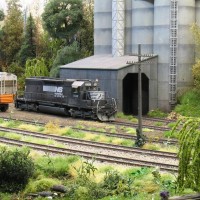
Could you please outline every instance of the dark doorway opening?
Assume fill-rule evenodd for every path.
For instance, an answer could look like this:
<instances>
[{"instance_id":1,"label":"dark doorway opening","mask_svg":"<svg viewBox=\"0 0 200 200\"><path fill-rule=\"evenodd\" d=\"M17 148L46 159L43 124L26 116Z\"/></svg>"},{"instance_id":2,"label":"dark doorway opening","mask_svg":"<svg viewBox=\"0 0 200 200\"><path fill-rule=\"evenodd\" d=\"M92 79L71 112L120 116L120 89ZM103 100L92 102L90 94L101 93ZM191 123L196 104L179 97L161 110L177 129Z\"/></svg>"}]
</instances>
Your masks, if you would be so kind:
<instances>
[{"instance_id":1,"label":"dark doorway opening","mask_svg":"<svg viewBox=\"0 0 200 200\"><path fill-rule=\"evenodd\" d=\"M126 114L130 114L137 115L138 113L138 74L136 73L130 73L126 75L126 76L123 80L123 112ZM143 73L142 74L142 114L147 114L149 110L149 80L147 76Z\"/></svg>"}]
</instances>

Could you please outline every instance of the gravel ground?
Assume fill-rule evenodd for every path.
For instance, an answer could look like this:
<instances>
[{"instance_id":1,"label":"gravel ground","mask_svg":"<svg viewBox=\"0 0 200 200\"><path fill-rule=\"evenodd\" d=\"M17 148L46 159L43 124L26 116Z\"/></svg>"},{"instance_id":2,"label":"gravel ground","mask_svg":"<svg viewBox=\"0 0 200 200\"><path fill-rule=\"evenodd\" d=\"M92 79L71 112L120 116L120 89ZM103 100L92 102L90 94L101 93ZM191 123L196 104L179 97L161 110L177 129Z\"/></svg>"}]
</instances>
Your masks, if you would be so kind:
<instances>
[{"instance_id":1,"label":"gravel ground","mask_svg":"<svg viewBox=\"0 0 200 200\"><path fill-rule=\"evenodd\" d=\"M77 120L72 119L74 118L59 115L44 113L34 112L26 111L22 111L18 109L15 109L14 105L12 104L11 103L7 112L0 112L0 116L3 117L14 118L24 120L29 120L31 121L44 123L53 122L59 123L59 125L64 125L62 126L69 125L73 126L77 125ZM81 123L88 122L87 120L81 120L82 119L78 120L78 122L83 122ZM99 123L99 124L101 123L97 122L95 123ZM93 123L95 122L94 120Z\"/></svg>"}]
</instances>

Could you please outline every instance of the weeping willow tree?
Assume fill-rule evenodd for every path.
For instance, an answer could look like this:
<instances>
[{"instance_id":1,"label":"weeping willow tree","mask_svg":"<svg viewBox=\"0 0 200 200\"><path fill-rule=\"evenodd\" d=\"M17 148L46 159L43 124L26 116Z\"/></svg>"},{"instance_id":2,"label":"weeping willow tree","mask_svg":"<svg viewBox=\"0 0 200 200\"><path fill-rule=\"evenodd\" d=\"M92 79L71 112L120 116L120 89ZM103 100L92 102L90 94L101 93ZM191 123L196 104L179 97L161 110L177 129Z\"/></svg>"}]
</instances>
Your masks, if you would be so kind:
<instances>
[{"instance_id":1,"label":"weeping willow tree","mask_svg":"<svg viewBox=\"0 0 200 200\"><path fill-rule=\"evenodd\" d=\"M25 78L27 78L33 76L48 76L49 74L48 69L43 58L39 59L35 59L37 58L33 59L28 59L26 62L25 74Z\"/></svg>"},{"instance_id":2,"label":"weeping willow tree","mask_svg":"<svg viewBox=\"0 0 200 200\"><path fill-rule=\"evenodd\" d=\"M179 140L180 146L178 154L179 160L179 165L177 181L178 187L179 190L183 190L185 188L190 188L194 190L200 192L200 132L199 128L200 122L200 118L185 118L179 120L176 125L172 131L172 132L175 131L177 127L181 128L178 134L179 134Z\"/></svg>"}]
</instances>

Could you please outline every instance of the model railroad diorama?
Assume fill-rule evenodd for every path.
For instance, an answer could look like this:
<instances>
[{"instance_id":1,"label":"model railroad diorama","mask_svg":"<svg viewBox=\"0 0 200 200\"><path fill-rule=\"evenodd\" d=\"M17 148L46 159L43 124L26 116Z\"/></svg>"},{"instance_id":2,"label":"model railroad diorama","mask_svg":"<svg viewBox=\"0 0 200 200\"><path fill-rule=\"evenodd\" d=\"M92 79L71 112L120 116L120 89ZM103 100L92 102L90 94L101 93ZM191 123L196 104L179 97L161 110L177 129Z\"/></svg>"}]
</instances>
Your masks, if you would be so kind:
<instances>
[{"instance_id":1,"label":"model railroad diorama","mask_svg":"<svg viewBox=\"0 0 200 200\"><path fill-rule=\"evenodd\" d=\"M98 81L92 80L63 79L44 77L35 77L27 78L25 84L25 90L23 94L19 94L17 90L17 77L12 74L1 72L0 75L1 86L0 101L0 110L3 112L8 112L9 104L14 103L16 111L21 112L20 110L31 111L57 114L50 116L57 118L58 114L71 117L72 121L77 121L83 118L93 119L94 120L84 120L87 124L85 127L70 127L70 130L65 131L65 135L60 136L55 134L56 130L49 132L48 135L39 131L21 130L16 125L15 128L0 126L0 131L8 135L16 134L21 135L25 138L31 137L41 140L53 140L63 147L59 147L52 145L44 145L24 140L18 141L10 136L0 137L0 142L9 145L24 146L48 153L74 155L79 155L84 158L92 160L95 157L96 161L141 167L141 170L146 167L149 169L158 167L160 171L176 174L178 173L178 166L179 160L177 156L178 144L177 140L162 138L148 138L151 134L151 130L162 132L171 130L167 124L175 121L167 120L159 120L154 123L164 124L161 126L152 126L149 124L145 124L145 128L149 130L145 143L155 143L161 145L167 145L170 151L175 147L175 152L169 152L166 150L140 149L134 146L134 142L138 139L134 134L130 133L130 128L137 129L137 123L120 121L114 119L117 112L117 103L114 98L110 98L106 92L101 90L98 85ZM105 135L110 142L100 142L94 138L90 140L70 137L73 131L77 130L79 135ZM102 121L105 123L98 123L105 127L105 131L90 130L88 124L93 123L92 127L97 125L95 120ZM12 125L19 123L19 119L14 119L11 115L8 119L4 118L1 122L5 120L12 121ZM38 125L41 127L37 130L44 130L46 125L42 122L33 122L34 125ZM114 126L119 128L113 132L114 128L111 132L107 132L110 126ZM128 134L118 132L128 129L130 134ZM30 124L32 122L22 120L20 123ZM117 141L124 140L124 142L114 143ZM152 119L142 118L147 121ZM115 121L109 125L109 121ZM156 177L155 172L151 173ZM78 120L73 120L76 116ZM63 144L68 143L67 147ZM128 140L132 142L128 144Z\"/></svg>"}]
</instances>

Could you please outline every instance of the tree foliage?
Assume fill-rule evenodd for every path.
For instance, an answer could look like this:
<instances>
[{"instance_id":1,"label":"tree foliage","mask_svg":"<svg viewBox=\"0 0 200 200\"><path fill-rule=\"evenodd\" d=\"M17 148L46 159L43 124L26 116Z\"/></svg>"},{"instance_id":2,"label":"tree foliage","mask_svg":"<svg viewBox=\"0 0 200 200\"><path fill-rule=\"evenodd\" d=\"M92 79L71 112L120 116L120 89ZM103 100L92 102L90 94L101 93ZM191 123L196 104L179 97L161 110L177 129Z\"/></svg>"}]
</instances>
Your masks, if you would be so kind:
<instances>
[{"instance_id":1,"label":"tree foliage","mask_svg":"<svg viewBox=\"0 0 200 200\"><path fill-rule=\"evenodd\" d=\"M196 62L192 69L192 72L194 80L194 84L197 89L200 89L200 58L199 60L200 54L200 28L197 24L193 24L191 28L192 32L194 36L196 51L195 50L196 58Z\"/></svg>"},{"instance_id":2,"label":"tree foliage","mask_svg":"<svg viewBox=\"0 0 200 200\"><path fill-rule=\"evenodd\" d=\"M84 55L82 51L80 49L77 42L76 41L71 45L67 46L62 49L58 51L57 55L53 63L53 66L50 72L50 75L53 77L58 77L59 66L67 64L75 61L80 59L84 57Z\"/></svg>"},{"instance_id":3,"label":"tree foliage","mask_svg":"<svg viewBox=\"0 0 200 200\"><path fill-rule=\"evenodd\" d=\"M179 138L180 147L179 150L178 154L179 160L179 166L177 182L179 190L183 190L185 188L191 188L196 191L200 192L200 138L200 130L199 132L200 119L198 118L183 118L178 121L172 132L176 130L176 129L180 124Z\"/></svg>"},{"instance_id":4,"label":"tree foliage","mask_svg":"<svg viewBox=\"0 0 200 200\"><path fill-rule=\"evenodd\" d=\"M33 76L48 76L49 74L47 67L45 64L44 59L40 58L42 59L38 59L34 58L36 59L28 59L26 62L25 74L25 78L27 78Z\"/></svg>"},{"instance_id":5,"label":"tree foliage","mask_svg":"<svg viewBox=\"0 0 200 200\"><path fill-rule=\"evenodd\" d=\"M0 21L3 21L5 16L3 10L0 9Z\"/></svg>"},{"instance_id":6,"label":"tree foliage","mask_svg":"<svg viewBox=\"0 0 200 200\"><path fill-rule=\"evenodd\" d=\"M93 55L94 53L94 13L93 15L94 9L94 0L89 0L91 1L86 0L84 1L83 2L83 20L81 24L81 30L80 28L79 38L81 49L83 49L88 52L88 56Z\"/></svg>"},{"instance_id":7,"label":"tree foliage","mask_svg":"<svg viewBox=\"0 0 200 200\"><path fill-rule=\"evenodd\" d=\"M58 38L68 40L72 39L78 31L83 17L82 1L80 0L51 0L46 6L44 12L42 16L42 18L44 22L44 28L47 30L51 37L56 38Z\"/></svg>"},{"instance_id":8,"label":"tree foliage","mask_svg":"<svg viewBox=\"0 0 200 200\"><path fill-rule=\"evenodd\" d=\"M194 80L194 84L197 89L200 89L200 60L199 58L193 66L192 71L192 72Z\"/></svg>"},{"instance_id":9,"label":"tree foliage","mask_svg":"<svg viewBox=\"0 0 200 200\"><path fill-rule=\"evenodd\" d=\"M23 43L20 50L19 55L20 63L24 66L28 58L31 59L36 57L36 48L35 39L36 29L34 20L31 13L27 19L25 30L24 38L23 39Z\"/></svg>"},{"instance_id":10,"label":"tree foliage","mask_svg":"<svg viewBox=\"0 0 200 200\"><path fill-rule=\"evenodd\" d=\"M51 38L47 32L46 31L41 34L38 34L36 44L37 42L36 48L37 46L36 52L37 50L37 57L42 58L44 59L45 63L47 66L49 71L53 64L53 62L57 54L57 51L60 50L63 44L63 41L59 39L55 39Z\"/></svg>"},{"instance_id":11,"label":"tree foliage","mask_svg":"<svg viewBox=\"0 0 200 200\"><path fill-rule=\"evenodd\" d=\"M23 33L23 20L22 13L20 9L19 0L8 0L8 8L7 15L5 19L3 28L2 29L1 45L2 53L3 53L2 57L4 60L4 62L3 63L5 68L11 64L15 59L18 52L21 46L22 39Z\"/></svg>"}]
</instances>

